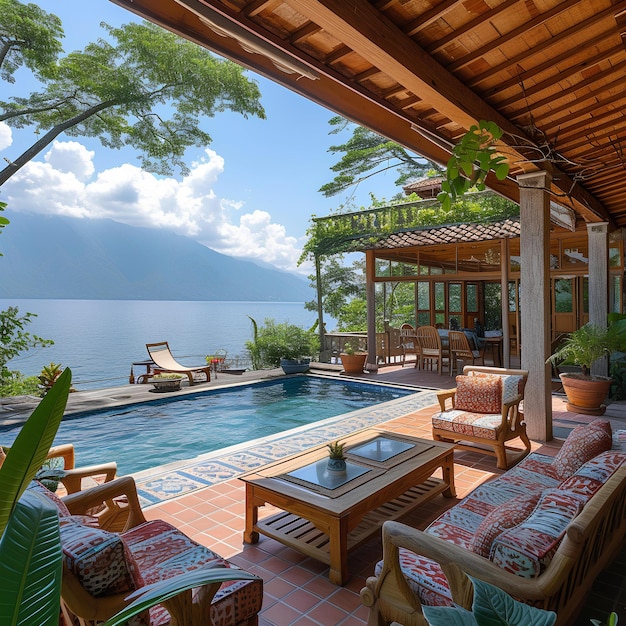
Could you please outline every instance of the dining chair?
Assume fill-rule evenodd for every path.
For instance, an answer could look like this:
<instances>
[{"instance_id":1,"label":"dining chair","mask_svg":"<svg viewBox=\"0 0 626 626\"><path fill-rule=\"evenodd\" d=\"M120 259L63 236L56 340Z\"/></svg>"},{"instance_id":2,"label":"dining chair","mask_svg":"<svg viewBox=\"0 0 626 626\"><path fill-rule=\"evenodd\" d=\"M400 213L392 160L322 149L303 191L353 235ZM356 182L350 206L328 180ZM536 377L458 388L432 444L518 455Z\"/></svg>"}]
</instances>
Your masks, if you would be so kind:
<instances>
[{"instance_id":1,"label":"dining chair","mask_svg":"<svg viewBox=\"0 0 626 626\"><path fill-rule=\"evenodd\" d=\"M484 356L485 348L473 349L466 334L461 331L454 331L450 330L448 335L450 356L451 363L449 375L452 376L454 372L458 373L458 362L461 361L465 364L476 365L484 365Z\"/></svg>"},{"instance_id":2,"label":"dining chair","mask_svg":"<svg viewBox=\"0 0 626 626\"><path fill-rule=\"evenodd\" d=\"M450 368L450 361L448 349L444 350L441 338L437 329L433 326L420 326L417 330L417 335L420 352L419 356L420 366L421 369L426 369L427 363L429 369L433 369L435 362L437 363L437 370L441 376L443 372L443 367L446 363Z\"/></svg>"},{"instance_id":3,"label":"dining chair","mask_svg":"<svg viewBox=\"0 0 626 626\"><path fill-rule=\"evenodd\" d=\"M414 367L418 368L420 366L420 362L419 353L420 355L419 345L417 340L416 329L410 324L406 323L401 325L400 330L400 337L403 354L403 358L402 365L404 366L407 354L415 354L415 362Z\"/></svg>"}]
</instances>

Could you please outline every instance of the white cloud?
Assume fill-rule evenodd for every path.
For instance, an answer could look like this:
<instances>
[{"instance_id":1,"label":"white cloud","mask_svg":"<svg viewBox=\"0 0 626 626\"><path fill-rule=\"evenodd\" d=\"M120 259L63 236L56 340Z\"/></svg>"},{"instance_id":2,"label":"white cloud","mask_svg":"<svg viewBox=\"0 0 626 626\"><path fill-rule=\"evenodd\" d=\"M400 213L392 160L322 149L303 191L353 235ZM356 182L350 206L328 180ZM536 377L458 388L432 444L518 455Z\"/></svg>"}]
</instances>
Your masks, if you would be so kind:
<instances>
[{"instance_id":1,"label":"white cloud","mask_svg":"<svg viewBox=\"0 0 626 626\"><path fill-rule=\"evenodd\" d=\"M192 238L221 253L272 264L282 269L304 272L310 268L297 268L296 263L301 251L296 238L287 235L285 227L272 222L271 214L260 210L245 213L241 202L217 197L214 187L224 169L224 159L211 150L206 149L206 157L192 164L190 174L181 180L157 177L129 163L105 170L94 176L93 153L76 141L56 142L44 156L44 161L31 161L3 185L3 194L10 210L86 218L106 218L134 226L166 229ZM0 124L0 142L3 136Z\"/></svg>"},{"instance_id":2,"label":"white cloud","mask_svg":"<svg viewBox=\"0 0 626 626\"><path fill-rule=\"evenodd\" d=\"M0 151L8 147L12 144L12 133L10 127L4 123L0 121Z\"/></svg>"}]
</instances>

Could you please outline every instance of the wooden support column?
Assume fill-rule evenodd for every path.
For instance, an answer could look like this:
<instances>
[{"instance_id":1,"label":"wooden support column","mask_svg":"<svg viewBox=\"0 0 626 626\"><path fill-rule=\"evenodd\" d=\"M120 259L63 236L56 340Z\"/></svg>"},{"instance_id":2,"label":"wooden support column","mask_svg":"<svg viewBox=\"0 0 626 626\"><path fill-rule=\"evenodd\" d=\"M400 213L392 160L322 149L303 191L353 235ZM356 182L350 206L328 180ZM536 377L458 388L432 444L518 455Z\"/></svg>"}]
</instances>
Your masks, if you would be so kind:
<instances>
[{"instance_id":1,"label":"wooden support column","mask_svg":"<svg viewBox=\"0 0 626 626\"><path fill-rule=\"evenodd\" d=\"M375 272L375 254L373 250L366 250L366 295L367 317L367 336L368 354L367 363L377 364L376 343L376 314L375 287L376 283L374 282Z\"/></svg>"},{"instance_id":2,"label":"wooden support column","mask_svg":"<svg viewBox=\"0 0 626 626\"><path fill-rule=\"evenodd\" d=\"M320 342L320 362L330 363L331 359L331 351L325 346L325 331L323 313L323 294L321 268L321 257L316 253L314 257L315 261L316 285L318 324L318 331Z\"/></svg>"},{"instance_id":3,"label":"wooden support column","mask_svg":"<svg viewBox=\"0 0 626 626\"><path fill-rule=\"evenodd\" d=\"M529 371L523 405L528 437L538 441L552 440L552 419L550 366L545 363L550 351L550 278L549 255L550 208L549 193L551 174L541 171L520 175L516 178L520 188L520 225L521 281L520 317L522 342L521 367Z\"/></svg>"},{"instance_id":4,"label":"wooden support column","mask_svg":"<svg viewBox=\"0 0 626 626\"><path fill-rule=\"evenodd\" d=\"M589 323L603 328L607 328L609 281L609 258L608 221L587 224L588 238L589 270ZM591 367L592 375L608 376L608 359L604 358L595 362Z\"/></svg>"},{"instance_id":5,"label":"wooden support column","mask_svg":"<svg viewBox=\"0 0 626 626\"><path fill-rule=\"evenodd\" d=\"M503 360L502 367L506 368L510 368L510 337L508 287L509 265L509 239L502 239L500 248L501 252L500 271L501 269L501 309L503 340L503 348L502 352Z\"/></svg>"}]
</instances>

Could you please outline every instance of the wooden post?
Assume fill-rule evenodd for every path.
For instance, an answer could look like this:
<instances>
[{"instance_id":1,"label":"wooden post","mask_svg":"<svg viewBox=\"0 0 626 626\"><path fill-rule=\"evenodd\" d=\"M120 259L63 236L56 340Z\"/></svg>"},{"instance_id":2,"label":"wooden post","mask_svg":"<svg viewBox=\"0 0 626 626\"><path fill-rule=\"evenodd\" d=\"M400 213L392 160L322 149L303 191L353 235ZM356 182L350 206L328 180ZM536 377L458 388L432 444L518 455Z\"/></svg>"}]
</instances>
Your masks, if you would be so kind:
<instances>
[{"instance_id":1,"label":"wooden post","mask_svg":"<svg viewBox=\"0 0 626 626\"><path fill-rule=\"evenodd\" d=\"M501 240L500 252L501 286L501 305L502 327L503 336L502 355L503 359L501 365L505 368L510 368L510 338L509 315L508 289L509 263L509 240L505 238Z\"/></svg>"},{"instance_id":2,"label":"wooden post","mask_svg":"<svg viewBox=\"0 0 626 626\"><path fill-rule=\"evenodd\" d=\"M607 328L609 281L608 265L609 257L608 232L608 222L587 223L588 239L589 269L589 323L602 328ZM608 359L605 357L592 364L591 371L593 375L608 376Z\"/></svg>"},{"instance_id":3,"label":"wooden post","mask_svg":"<svg viewBox=\"0 0 626 626\"><path fill-rule=\"evenodd\" d=\"M332 355L328 354L328 360L325 359L326 346L325 345L325 333L323 315L323 305L322 301L323 295L322 289L321 266L320 256L315 254L316 291L317 295L318 330L320 341L320 362L330 362Z\"/></svg>"},{"instance_id":4,"label":"wooden post","mask_svg":"<svg viewBox=\"0 0 626 626\"><path fill-rule=\"evenodd\" d=\"M552 439L552 416L550 367L545 362L549 355L550 345L550 277L549 257L550 203L549 192L551 176L546 170L519 175L517 179L520 189L520 226L521 282L520 318L523 346L521 365L529 374L524 396L524 418L526 422L528 436L534 440L547 441Z\"/></svg>"},{"instance_id":5,"label":"wooden post","mask_svg":"<svg viewBox=\"0 0 626 626\"><path fill-rule=\"evenodd\" d=\"M366 250L366 292L367 314L367 333L368 355L367 363L377 364L376 327L376 313L375 290L375 284L374 280L375 274L375 256L373 250Z\"/></svg>"}]
</instances>

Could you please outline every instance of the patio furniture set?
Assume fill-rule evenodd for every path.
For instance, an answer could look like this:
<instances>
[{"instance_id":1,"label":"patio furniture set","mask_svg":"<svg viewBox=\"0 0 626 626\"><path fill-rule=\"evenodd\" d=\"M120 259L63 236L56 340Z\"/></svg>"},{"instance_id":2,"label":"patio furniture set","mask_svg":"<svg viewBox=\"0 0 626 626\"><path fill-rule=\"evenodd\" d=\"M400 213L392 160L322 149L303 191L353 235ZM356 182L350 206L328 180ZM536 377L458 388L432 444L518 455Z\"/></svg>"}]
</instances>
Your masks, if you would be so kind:
<instances>
[{"instance_id":1,"label":"patio furniture set","mask_svg":"<svg viewBox=\"0 0 626 626\"><path fill-rule=\"evenodd\" d=\"M487 331L483 337L478 337L473 330L450 330L426 325L415 328L409 324L403 324L400 330L401 343L404 364L408 355L415 355L414 366L419 369L435 369L441 374L446 367L451 377L460 371L460 363L485 365L485 354L488 349L494 366L501 367L503 360L503 335L497 331Z\"/></svg>"},{"instance_id":2,"label":"patio furniture set","mask_svg":"<svg viewBox=\"0 0 626 626\"><path fill-rule=\"evenodd\" d=\"M370 623L426 626L420 604L471 606L472 590L465 573L500 587L518 599L558 612L558 624L569 624L597 574L609 563L626 532L626 454L613 449L609 422L599 421L574 429L555 458L532 454L520 411L527 371L466 366L455 390L440 392L441 411L432 416L433 441L369 428L344 439L346 470L329 471L325 444L259 468L241 477L246 486L245 543L256 543L262 533L328 565L330 581L343 586L349 578L349 552L382 528L383 556L361 594L363 603L370 608ZM156 581L208 567L236 569L234 565L162 520L145 521L132 477L113 479L116 464L106 465L102 484L85 489L84 477L95 475L97 467L70 471L66 496L62 500L36 483L31 487L47 493L59 509L64 557L63 603L67 624L75 614L89 624L109 617L126 605L126 595ZM168 610L177 614L181 624L257 625L263 597L263 580L243 573L249 579L218 583L180 595L143 613L137 624L155 626L169 623ZM422 532L401 524L397 519L436 496L454 497L454 447L479 445L492 448L501 467L509 467L506 444L519 436L525 448L514 457L517 465L495 479L481 485ZM67 468L74 465L71 445L51 450L51 456L64 456ZM259 507L272 504L280 512L259 519ZM445 408L446 399L453 401L454 409Z\"/></svg>"}]
</instances>

